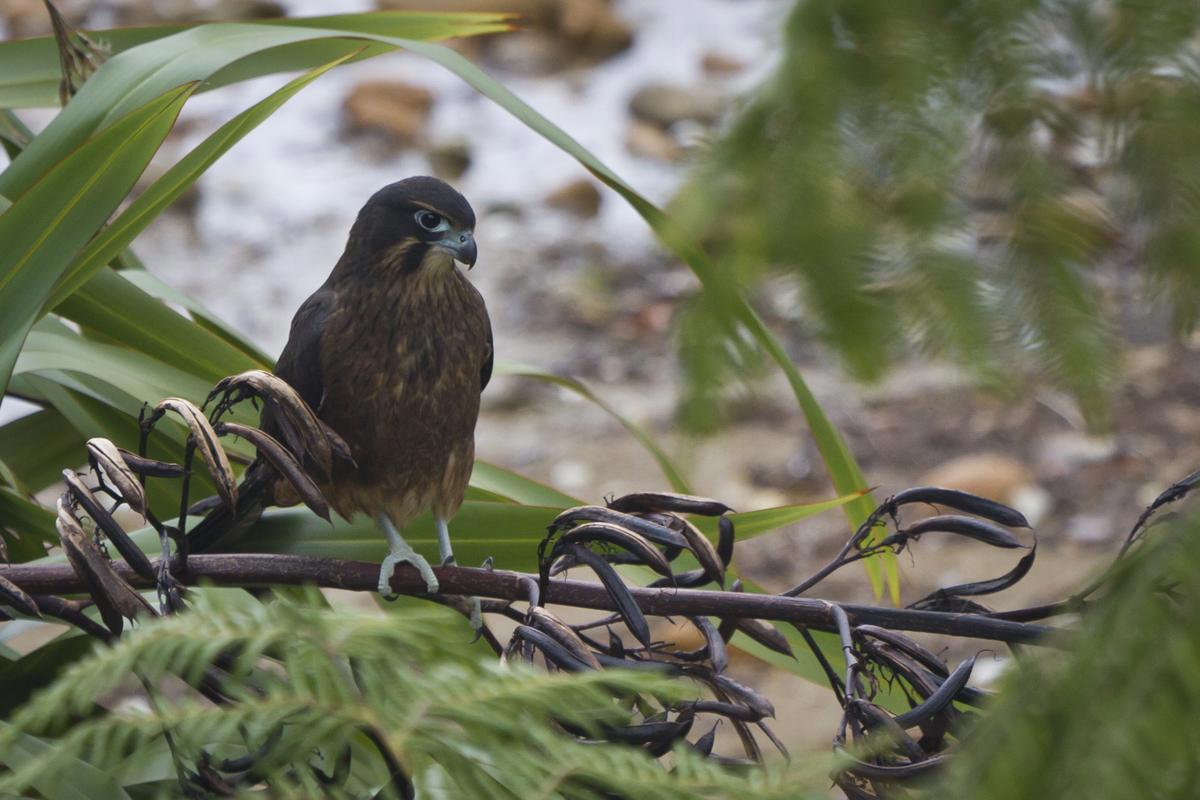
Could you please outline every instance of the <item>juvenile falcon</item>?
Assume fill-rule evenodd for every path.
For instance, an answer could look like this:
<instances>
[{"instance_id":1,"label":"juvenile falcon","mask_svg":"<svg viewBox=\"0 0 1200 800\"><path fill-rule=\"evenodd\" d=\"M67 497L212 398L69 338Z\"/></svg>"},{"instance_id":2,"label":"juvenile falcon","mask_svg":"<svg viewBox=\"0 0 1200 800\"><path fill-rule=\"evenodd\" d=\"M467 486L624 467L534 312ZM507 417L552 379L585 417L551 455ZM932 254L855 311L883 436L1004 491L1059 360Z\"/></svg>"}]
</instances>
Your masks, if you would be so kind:
<instances>
[{"instance_id":1,"label":"juvenile falcon","mask_svg":"<svg viewBox=\"0 0 1200 800\"><path fill-rule=\"evenodd\" d=\"M389 581L398 563L410 563L419 569L431 593L439 586L428 562L406 543L400 533L417 514L433 510L442 563L454 562L447 524L461 505L474 460L474 433L482 392L491 375L493 361L491 325L483 299L456 264L475 265L474 213L465 199L449 185L433 177L413 177L385 186L369 199L352 226L346 248L326 282L299 307L275 370L348 444L355 464L338 463L322 490L332 507L344 517L363 512L375 519L387 538L390 552L381 565L379 592L390 595ZM256 518L267 505L295 503L297 498L263 459L250 466L240 491L236 516L218 507L188 536L194 551L209 549L228 531ZM262 428L271 433L275 427L265 411Z\"/></svg>"}]
</instances>

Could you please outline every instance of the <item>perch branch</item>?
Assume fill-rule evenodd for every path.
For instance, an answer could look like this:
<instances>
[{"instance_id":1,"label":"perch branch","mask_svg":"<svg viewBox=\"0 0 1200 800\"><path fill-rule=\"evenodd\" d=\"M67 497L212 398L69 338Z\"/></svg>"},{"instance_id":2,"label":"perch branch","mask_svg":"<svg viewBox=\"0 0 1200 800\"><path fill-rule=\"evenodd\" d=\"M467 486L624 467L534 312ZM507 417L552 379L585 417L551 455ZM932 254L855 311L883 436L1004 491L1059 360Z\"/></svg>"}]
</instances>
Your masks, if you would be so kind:
<instances>
[{"instance_id":1,"label":"perch branch","mask_svg":"<svg viewBox=\"0 0 1200 800\"><path fill-rule=\"evenodd\" d=\"M176 575L176 579L191 586L204 581L215 585L246 588L305 584L356 591L376 591L379 565L367 562L271 554L192 555L185 571ZM783 621L836 632L838 628L833 604L825 600L774 595L688 589L631 587L630 592L644 613L657 616L696 615ZM1055 628L969 614L925 611L840 603L852 625L870 624L901 630L1018 643L1056 645L1062 640ZM527 599L530 576L521 573L452 566L434 568L443 593L511 601ZM0 566L0 574L31 594L72 594L86 591L84 584L67 563ZM559 579L549 581L547 603L601 610L616 610L612 598L601 584ZM405 595L424 595L426 586L416 569L401 564L392 581L392 590ZM137 588L153 588L153 582L130 569L124 562L113 562L118 573Z\"/></svg>"}]
</instances>

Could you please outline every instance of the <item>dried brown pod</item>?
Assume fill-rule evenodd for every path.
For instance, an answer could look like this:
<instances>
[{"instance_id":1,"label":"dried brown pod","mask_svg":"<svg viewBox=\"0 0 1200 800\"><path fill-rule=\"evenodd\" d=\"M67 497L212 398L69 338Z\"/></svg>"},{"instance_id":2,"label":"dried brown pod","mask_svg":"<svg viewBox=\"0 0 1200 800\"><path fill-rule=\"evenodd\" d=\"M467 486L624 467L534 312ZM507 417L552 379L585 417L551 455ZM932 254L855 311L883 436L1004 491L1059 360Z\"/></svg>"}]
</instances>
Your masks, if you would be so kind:
<instances>
[{"instance_id":1,"label":"dried brown pod","mask_svg":"<svg viewBox=\"0 0 1200 800\"><path fill-rule=\"evenodd\" d=\"M990 520L1009 527L1030 527L1026 518L1019 511L1001 503L963 491L937 487L915 487L899 492L886 500L881 507L891 512L903 505L917 503L945 506Z\"/></svg>"},{"instance_id":2,"label":"dried brown pod","mask_svg":"<svg viewBox=\"0 0 1200 800\"><path fill-rule=\"evenodd\" d=\"M682 524L680 529L689 549L696 557L701 566L711 579L724 586L725 568L715 548L705 535L689 521L682 517L676 517Z\"/></svg>"},{"instance_id":3,"label":"dried brown pod","mask_svg":"<svg viewBox=\"0 0 1200 800\"><path fill-rule=\"evenodd\" d=\"M162 478L180 478L186 473L181 465L170 462L166 462L141 456L123 448L118 448L119 455L129 468L140 476Z\"/></svg>"},{"instance_id":4,"label":"dried brown pod","mask_svg":"<svg viewBox=\"0 0 1200 800\"><path fill-rule=\"evenodd\" d=\"M1011 549L1023 547L1019 539L1006 529L988 521L957 515L940 515L921 520L881 541L878 546L889 546L893 544L903 544L908 540L930 533L949 533L966 537L995 547Z\"/></svg>"},{"instance_id":5,"label":"dried brown pod","mask_svg":"<svg viewBox=\"0 0 1200 800\"><path fill-rule=\"evenodd\" d=\"M276 439L260 429L232 422L219 422L215 428L217 433L223 435L233 435L244 439L254 445L257 451L290 483L306 506L319 516L328 521L330 519L328 503L315 483L304 470L295 457Z\"/></svg>"},{"instance_id":6,"label":"dried brown pod","mask_svg":"<svg viewBox=\"0 0 1200 800\"><path fill-rule=\"evenodd\" d=\"M37 604L29 594L4 576L0 575L0 603L5 604L26 615L40 618L42 614Z\"/></svg>"},{"instance_id":7,"label":"dried brown pod","mask_svg":"<svg viewBox=\"0 0 1200 800\"><path fill-rule=\"evenodd\" d=\"M123 618L133 618L142 613L154 613L143 597L121 578L87 535L78 520L60 500L56 524L64 550L75 571L85 582L106 626L115 634L119 634L123 628Z\"/></svg>"},{"instance_id":8,"label":"dried brown pod","mask_svg":"<svg viewBox=\"0 0 1200 800\"><path fill-rule=\"evenodd\" d=\"M272 417L288 447L298 460L311 459L324 478L331 474L335 444L329 435L333 432L319 420L314 412L289 383L265 370L251 370L227 377L218 382L206 400L205 406L219 395L223 396L214 412L214 417L218 417L233 404L249 397L259 397L270 409ZM339 455L347 458L350 450L342 439L334 434Z\"/></svg>"},{"instance_id":9,"label":"dried brown pod","mask_svg":"<svg viewBox=\"0 0 1200 800\"><path fill-rule=\"evenodd\" d=\"M525 625L518 625L514 631L513 640L519 640L534 646L551 662L563 670L575 672L593 669L587 662L581 660L568 648L563 645L553 637L535 628Z\"/></svg>"},{"instance_id":10,"label":"dried brown pod","mask_svg":"<svg viewBox=\"0 0 1200 800\"><path fill-rule=\"evenodd\" d=\"M628 587L609 563L595 553L580 545L574 545L571 554L582 564L593 570L613 600L627 627L642 645L649 646L651 642L650 630L644 615Z\"/></svg>"},{"instance_id":11,"label":"dried brown pod","mask_svg":"<svg viewBox=\"0 0 1200 800\"><path fill-rule=\"evenodd\" d=\"M603 522L590 522L575 527L561 534L552 553L552 557L568 549L570 545L598 541L614 545L632 553L639 563L646 565L659 574L668 577L672 574L669 562L657 548L641 535L622 526Z\"/></svg>"},{"instance_id":12,"label":"dried brown pod","mask_svg":"<svg viewBox=\"0 0 1200 800\"><path fill-rule=\"evenodd\" d=\"M714 499L675 493L663 493L645 492L624 495L608 503L608 507L614 510L634 513L672 512L707 516L719 516L733 510L725 504Z\"/></svg>"},{"instance_id":13,"label":"dried brown pod","mask_svg":"<svg viewBox=\"0 0 1200 800\"><path fill-rule=\"evenodd\" d=\"M74 471L69 469L62 472L70 497L93 521L114 545L134 571L144 577L153 579L156 573L148 557L133 541Z\"/></svg>"},{"instance_id":14,"label":"dried brown pod","mask_svg":"<svg viewBox=\"0 0 1200 800\"><path fill-rule=\"evenodd\" d=\"M553 614L541 607L534 605L529 608L528 618L531 624L556 640L565 647L578 659L593 669L600 669L601 665L594 655L577 633Z\"/></svg>"},{"instance_id":15,"label":"dried brown pod","mask_svg":"<svg viewBox=\"0 0 1200 800\"><path fill-rule=\"evenodd\" d=\"M123 501L134 511L145 518L147 507L144 489L141 483L125 462L120 450L114 443L104 437L96 437L88 440L86 444L90 464L93 470L110 484Z\"/></svg>"},{"instance_id":16,"label":"dried brown pod","mask_svg":"<svg viewBox=\"0 0 1200 800\"><path fill-rule=\"evenodd\" d=\"M151 425L169 411L179 416L191 431L191 438L214 481L218 494L230 510L236 509L237 497L237 481L227 456L220 444L217 434L199 407L184 398L173 397L164 399L155 405L153 414L149 417L147 424Z\"/></svg>"},{"instance_id":17,"label":"dried brown pod","mask_svg":"<svg viewBox=\"0 0 1200 800\"><path fill-rule=\"evenodd\" d=\"M653 542L668 546L686 547L686 542L677 532L659 523L602 506L586 505L566 509L557 516L550 527L553 531L561 530L582 522L594 522L615 525L632 531Z\"/></svg>"}]
</instances>

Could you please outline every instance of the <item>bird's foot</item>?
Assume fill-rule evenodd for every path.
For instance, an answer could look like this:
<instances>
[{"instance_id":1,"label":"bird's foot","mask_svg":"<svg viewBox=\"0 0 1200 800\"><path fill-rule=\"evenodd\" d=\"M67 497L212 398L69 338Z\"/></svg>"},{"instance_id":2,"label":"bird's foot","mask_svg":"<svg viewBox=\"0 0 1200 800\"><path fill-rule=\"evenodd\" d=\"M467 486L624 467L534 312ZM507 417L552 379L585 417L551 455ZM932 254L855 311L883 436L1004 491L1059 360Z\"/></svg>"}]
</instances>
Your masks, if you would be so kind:
<instances>
[{"instance_id":1,"label":"bird's foot","mask_svg":"<svg viewBox=\"0 0 1200 800\"><path fill-rule=\"evenodd\" d=\"M441 566L455 566L457 562L455 556L451 553L444 557L441 562Z\"/></svg>"},{"instance_id":2,"label":"bird's foot","mask_svg":"<svg viewBox=\"0 0 1200 800\"><path fill-rule=\"evenodd\" d=\"M395 599L397 595L391 590L391 579L398 564L408 563L417 569L425 583L428 593L433 594L437 593L439 589L439 582L428 561L409 547L405 550L393 551L386 556L381 565L378 586L378 590L381 596L388 600Z\"/></svg>"},{"instance_id":3,"label":"bird's foot","mask_svg":"<svg viewBox=\"0 0 1200 800\"><path fill-rule=\"evenodd\" d=\"M494 572L494 559L492 556L488 556L482 563L481 568L489 572Z\"/></svg>"}]
</instances>

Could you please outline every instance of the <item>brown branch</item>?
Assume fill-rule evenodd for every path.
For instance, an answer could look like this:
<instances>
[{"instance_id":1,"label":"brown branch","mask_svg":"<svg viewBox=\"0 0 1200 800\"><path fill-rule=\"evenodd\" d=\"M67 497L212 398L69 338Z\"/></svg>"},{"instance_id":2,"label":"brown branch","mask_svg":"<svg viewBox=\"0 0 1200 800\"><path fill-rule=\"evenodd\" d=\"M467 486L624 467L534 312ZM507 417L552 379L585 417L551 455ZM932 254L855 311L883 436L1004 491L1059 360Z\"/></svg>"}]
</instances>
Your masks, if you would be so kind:
<instances>
[{"instance_id":1,"label":"brown branch","mask_svg":"<svg viewBox=\"0 0 1200 800\"><path fill-rule=\"evenodd\" d=\"M206 582L214 585L247 588L305 584L356 591L376 591L379 565L367 562L271 554L194 555L188 559L186 572L174 576L185 585ZM687 589L630 587L633 596L645 614L658 616L693 615L784 621L836 632L834 605L826 600L773 595ZM1055 628L975 615L838 603L852 626L871 624L892 629L1010 642L1031 643L1058 646L1062 641ZM521 584L532 577L521 573L452 566L434 568L442 593L512 601L525 600L528 590ZM0 565L0 574L33 595L80 593L87 589L68 563L41 565ZM571 580L551 580L545 601L550 604L611 611L617 609L603 585ZM391 583L394 592L409 595L424 595L426 585L415 568L400 564ZM123 561L113 562L119 574L137 588L152 588L153 582L135 573Z\"/></svg>"}]
</instances>

